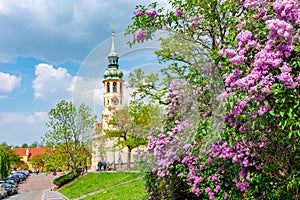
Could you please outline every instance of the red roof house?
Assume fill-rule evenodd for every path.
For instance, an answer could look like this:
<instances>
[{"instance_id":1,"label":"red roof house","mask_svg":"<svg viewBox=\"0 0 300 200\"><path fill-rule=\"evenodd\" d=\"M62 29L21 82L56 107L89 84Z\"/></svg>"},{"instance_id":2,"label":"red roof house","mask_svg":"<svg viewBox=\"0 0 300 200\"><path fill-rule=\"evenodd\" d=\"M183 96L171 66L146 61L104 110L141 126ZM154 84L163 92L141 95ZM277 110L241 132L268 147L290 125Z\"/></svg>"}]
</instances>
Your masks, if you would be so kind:
<instances>
[{"instance_id":1,"label":"red roof house","mask_svg":"<svg viewBox=\"0 0 300 200\"><path fill-rule=\"evenodd\" d=\"M45 154L47 150L47 148L13 148L12 150L17 154L23 157L27 157L26 158L27 161L31 159L33 157L38 154Z\"/></svg>"}]
</instances>

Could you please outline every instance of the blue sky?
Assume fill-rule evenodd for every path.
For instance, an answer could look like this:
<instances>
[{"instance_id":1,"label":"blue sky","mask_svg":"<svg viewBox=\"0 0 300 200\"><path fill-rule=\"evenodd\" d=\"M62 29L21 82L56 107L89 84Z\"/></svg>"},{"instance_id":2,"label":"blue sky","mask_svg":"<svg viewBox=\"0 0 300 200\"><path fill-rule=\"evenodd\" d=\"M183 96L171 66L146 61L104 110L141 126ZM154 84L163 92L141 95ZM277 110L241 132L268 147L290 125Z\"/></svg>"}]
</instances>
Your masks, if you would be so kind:
<instances>
[{"instance_id":1,"label":"blue sky","mask_svg":"<svg viewBox=\"0 0 300 200\"><path fill-rule=\"evenodd\" d=\"M133 68L142 66L146 69L158 65L152 51L159 46L157 41L137 45L131 49L125 43L132 38L123 36L123 32L131 21L136 4L147 4L151 0L136 0L132 1L118 0L78 0L74 1L64 0L59 1L51 0L0 0L0 24L1 28L0 35L0 143L5 142L10 145L21 145L25 143L31 144L35 142L41 142L41 138L46 131L47 113L62 99L68 100L78 103L85 103L92 107L93 112L99 116L101 111L102 92L101 77L107 65L106 58L110 50L111 28L115 27L116 37L116 47L120 57L120 68L126 73L130 72ZM164 0L160 0L162 5L166 5Z\"/></svg>"}]
</instances>

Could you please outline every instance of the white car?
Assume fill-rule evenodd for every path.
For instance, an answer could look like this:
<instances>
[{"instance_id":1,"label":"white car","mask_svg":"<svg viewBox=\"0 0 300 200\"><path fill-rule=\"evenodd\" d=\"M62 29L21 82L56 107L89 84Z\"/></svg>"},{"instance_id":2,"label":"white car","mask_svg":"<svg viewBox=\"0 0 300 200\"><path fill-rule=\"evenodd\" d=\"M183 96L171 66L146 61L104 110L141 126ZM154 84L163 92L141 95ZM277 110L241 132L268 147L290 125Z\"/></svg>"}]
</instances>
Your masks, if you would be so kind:
<instances>
[{"instance_id":1,"label":"white car","mask_svg":"<svg viewBox=\"0 0 300 200\"><path fill-rule=\"evenodd\" d=\"M1 183L0 184L0 191L1 199L7 197L7 194L8 196L6 189L5 191L5 186L3 182Z\"/></svg>"}]
</instances>

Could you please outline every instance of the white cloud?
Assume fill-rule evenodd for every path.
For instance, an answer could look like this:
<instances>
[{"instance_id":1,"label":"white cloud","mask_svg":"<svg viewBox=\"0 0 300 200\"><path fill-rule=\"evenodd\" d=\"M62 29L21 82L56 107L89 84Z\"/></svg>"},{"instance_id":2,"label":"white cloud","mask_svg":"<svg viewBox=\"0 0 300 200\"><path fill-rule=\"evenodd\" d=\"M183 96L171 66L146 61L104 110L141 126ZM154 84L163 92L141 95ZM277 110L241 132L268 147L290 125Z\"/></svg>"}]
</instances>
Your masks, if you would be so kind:
<instances>
[{"instance_id":1,"label":"white cloud","mask_svg":"<svg viewBox=\"0 0 300 200\"><path fill-rule=\"evenodd\" d=\"M36 141L40 142L46 131L46 127L45 125L48 119L46 112L35 112L31 113L15 112L11 112L7 113L0 113L0 121L1 137L0 142L5 142L11 145L20 145L24 143L32 144L35 140Z\"/></svg>"},{"instance_id":2,"label":"white cloud","mask_svg":"<svg viewBox=\"0 0 300 200\"><path fill-rule=\"evenodd\" d=\"M36 77L33 81L34 97L37 99L41 99L50 102L57 102L62 99L70 99L71 97L72 89L74 82L75 77L71 76L68 72L66 68L62 68L60 67L56 69L52 65L43 63L39 63L41 64L36 65L35 73Z\"/></svg>"},{"instance_id":3,"label":"white cloud","mask_svg":"<svg viewBox=\"0 0 300 200\"><path fill-rule=\"evenodd\" d=\"M17 124L21 123L30 124L34 124L42 122L44 122L48 119L47 114L46 112L41 112L27 113L14 112L10 113L0 113L0 127L4 125L11 124Z\"/></svg>"},{"instance_id":4,"label":"white cloud","mask_svg":"<svg viewBox=\"0 0 300 200\"><path fill-rule=\"evenodd\" d=\"M2 0L0 4L0 26L5 27L0 34L0 60L11 60L16 57L23 56L30 56L42 59L50 63L60 63L64 62L68 59L78 61L82 61L87 56L91 49L110 35L111 27L114 26L117 33L123 31L131 22L135 6L138 4L149 4L151 0L145 0L127 1L121 0L103 1L95 0L59 1L37 0ZM159 0L164 6L167 0Z\"/></svg>"},{"instance_id":5,"label":"white cloud","mask_svg":"<svg viewBox=\"0 0 300 200\"><path fill-rule=\"evenodd\" d=\"M20 86L21 81L21 77L17 77L13 75L7 74L9 73L4 73L0 72L0 92L9 93L11 92L19 86Z\"/></svg>"},{"instance_id":6,"label":"white cloud","mask_svg":"<svg viewBox=\"0 0 300 200\"><path fill-rule=\"evenodd\" d=\"M0 3L0 14L4 14L4 15L9 13L10 11L10 10L7 6L2 3Z\"/></svg>"}]
</instances>

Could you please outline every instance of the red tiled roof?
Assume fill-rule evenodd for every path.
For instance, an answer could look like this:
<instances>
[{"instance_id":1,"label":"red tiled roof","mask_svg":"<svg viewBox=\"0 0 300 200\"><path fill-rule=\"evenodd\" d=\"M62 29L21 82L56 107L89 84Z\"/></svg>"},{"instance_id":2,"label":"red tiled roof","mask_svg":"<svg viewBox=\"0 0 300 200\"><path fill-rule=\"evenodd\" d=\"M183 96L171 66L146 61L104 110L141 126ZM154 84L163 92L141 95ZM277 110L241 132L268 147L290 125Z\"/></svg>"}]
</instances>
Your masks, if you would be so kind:
<instances>
[{"instance_id":1,"label":"red tiled roof","mask_svg":"<svg viewBox=\"0 0 300 200\"><path fill-rule=\"evenodd\" d=\"M28 159L30 159L34 156L38 154L42 154L46 153L47 149L48 148L13 148L12 150L17 154L21 156L26 156L26 150L28 149L29 154Z\"/></svg>"},{"instance_id":2,"label":"red tiled roof","mask_svg":"<svg viewBox=\"0 0 300 200\"><path fill-rule=\"evenodd\" d=\"M17 154L21 156L25 156L26 154L26 148L13 148L12 150Z\"/></svg>"}]
</instances>

